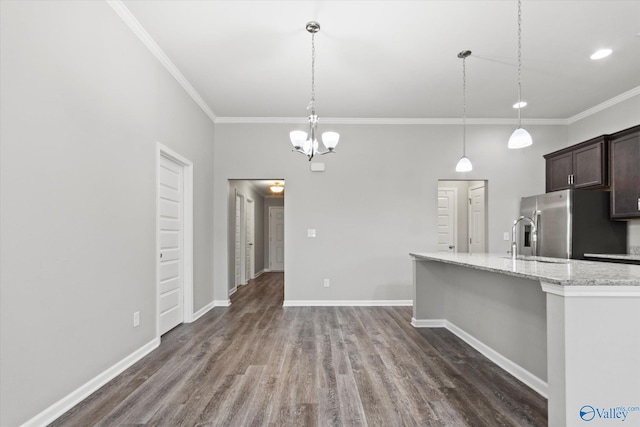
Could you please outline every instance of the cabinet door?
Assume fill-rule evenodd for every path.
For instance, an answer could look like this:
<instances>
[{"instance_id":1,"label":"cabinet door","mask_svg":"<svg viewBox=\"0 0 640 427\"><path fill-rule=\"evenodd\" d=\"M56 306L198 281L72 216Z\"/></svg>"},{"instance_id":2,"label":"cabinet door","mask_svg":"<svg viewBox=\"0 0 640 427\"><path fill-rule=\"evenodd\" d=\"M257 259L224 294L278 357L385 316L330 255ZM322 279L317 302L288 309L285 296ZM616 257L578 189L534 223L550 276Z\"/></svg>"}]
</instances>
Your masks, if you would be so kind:
<instances>
[{"instance_id":1,"label":"cabinet door","mask_svg":"<svg viewBox=\"0 0 640 427\"><path fill-rule=\"evenodd\" d=\"M640 132L636 132L611 141L610 146L611 176L611 218L620 219L640 218Z\"/></svg>"},{"instance_id":2,"label":"cabinet door","mask_svg":"<svg viewBox=\"0 0 640 427\"><path fill-rule=\"evenodd\" d=\"M567 189L571 188L570 175L572 174L573 160L573 152L562 154L556 156L550 157L546 159L546 191L549 192L559 190Z\"/></svg>"},{"instance_id":3,"label":"cabinet door","mask_svg":"<svg viewBox=\"0 0 640 427\"><path fill-rule=\"evenodd\" d=\"M604 140L588 146L576 149L573 153L573 176L572 183L574 188L580 188L596 186L601 186L606 184L606 168L605 161Z\"/></svg>"}]
</instances>

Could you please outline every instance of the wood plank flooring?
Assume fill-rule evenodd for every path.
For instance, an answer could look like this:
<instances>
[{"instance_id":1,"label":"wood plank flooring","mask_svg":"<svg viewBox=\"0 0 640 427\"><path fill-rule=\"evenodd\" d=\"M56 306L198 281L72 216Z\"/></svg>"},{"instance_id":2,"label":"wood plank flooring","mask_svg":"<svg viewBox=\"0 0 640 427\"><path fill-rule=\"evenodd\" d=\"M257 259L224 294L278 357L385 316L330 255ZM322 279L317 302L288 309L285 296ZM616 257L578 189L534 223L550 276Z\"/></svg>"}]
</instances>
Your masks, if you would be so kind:
<instances>
[{"instance_id":1,"label":"wood plank flooring","mask_svg":"<svg viewBox=\"0 0 640 427\"><path fill-rule=\"evenodd\" d=\"M547 401L499 368L445 329L415 329L410 325L411 307L283 307L283 273L266 273L232 295L232 305L227 308L215 308L193 324L181 325L164 335L160 347L55 421L52 426L405 426L543 426L547 424Z\"/></svg>"}]
</instances>

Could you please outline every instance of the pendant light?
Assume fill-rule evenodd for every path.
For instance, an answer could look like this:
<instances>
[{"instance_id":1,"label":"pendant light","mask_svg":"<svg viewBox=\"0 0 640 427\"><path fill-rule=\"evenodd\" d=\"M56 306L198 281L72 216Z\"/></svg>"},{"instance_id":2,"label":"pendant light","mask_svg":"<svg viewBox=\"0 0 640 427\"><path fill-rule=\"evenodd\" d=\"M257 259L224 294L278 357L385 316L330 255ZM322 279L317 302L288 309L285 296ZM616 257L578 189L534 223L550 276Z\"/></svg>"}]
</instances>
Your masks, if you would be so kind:
<instances>
[{"instance_id":1,"label":"pendant light","mask_svg":"<svg viewBox=\"0 0 640 427\"><path fill-rule=\"evenodd\" d=\"M518 108L518 127L511 135L508 142L508 148L513 149L523 148L532 145L532 138L528 131L521 127L521 107ZM521 0L518 0L518 105L522 105L521 92L521 69L522 68L521 53Z\"/></svg>"},{"instance_id":2,"label":"pendant light","mask_svg":"<svg viewBox=\"0 0 640 427\"><path fill-rule=\"evenodd\" d=\"M466 58L471 55L472 51L467 50L460 52L457 56L462 59L463 67L463 84L462 88L463 96L463 154L456 166L456 172L468 172L472 170L472 164L468 157L466 157Z\"/></svg>"},{"instance_id":3,"label":"pendant light","mask_svg":"<svg viewBox=\"0 0 640 427\"><path fill-rule=\"evenodd\" d=\"M290 132L290 139L295 152L296 151L307 156L310 162L315 154L323 154L334 153L334 148L338 145L340 135L336 132L324 132L322 135L322 141L327 150L325 151L318 151L318 142L316 135L318 120L315 109L315 35L320 29L320 23L313 21L306 23L306 29L312 36L311 91L311 100L307 108L312 111L308 118L309 124L309 133L299 130Z\"/></svg>"}]
</instances>

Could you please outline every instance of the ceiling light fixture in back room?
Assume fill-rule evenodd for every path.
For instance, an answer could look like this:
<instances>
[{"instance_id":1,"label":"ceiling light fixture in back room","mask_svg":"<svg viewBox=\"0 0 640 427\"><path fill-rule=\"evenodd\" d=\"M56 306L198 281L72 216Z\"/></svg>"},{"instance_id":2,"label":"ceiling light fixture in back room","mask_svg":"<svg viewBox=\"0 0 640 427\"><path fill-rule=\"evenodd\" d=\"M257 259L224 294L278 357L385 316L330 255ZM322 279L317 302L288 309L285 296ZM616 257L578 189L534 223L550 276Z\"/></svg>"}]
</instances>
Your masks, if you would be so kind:
<instances>
[{"instance_id":1,"label":"ceiling light fixture in back room","mask_svg":"<svg viewBox=\"0 0 640 427\"><path fill-rule=\"evenodd\" d=\"M322 135L322 141L327 150L325 151L318 151L318 141L316 136L318 120L315 109L315 35L320 29L319 23L312 21L306 24L306 29L312 36L311 88L311 100L307 108L312 111L308 118L309 124L309 133L299 130L290 132L290 137L294 150L307 156L310 162L316 154L325 155L323 154L334 153L335 148L339 141L339 134L336 132L324 132Z\"/></svg>"},{"instance_id":2,"label":"ceiling light fixture in back room","mask_svg":"<svg viewBox=\"0 0 640 427\"><path fill-rule=\"evenodd\" d=\"M277 194L282 193L284 190L284 185L281 183L277 181L269 187L270 191Z\"/></svg>"},{"instance_id":3,"label":"ceiling light fixture in back room","mask_svg":"<svg viewBox=\"0 0 640 427\"><path fill-rule=\"evenodd\" d=\"M457 56L462 59L463 67L462 66L463 72L463 86L462 84L463 100L463 154L456 166L456 172L468 172L472 170L472 163L466 155L466 58L471 55L472 51L466 50L461 52Z\"/></svg>"},{"instance_id":4,"label":"ceiling light fixture in back room","mask_svg":"<svg viewBox=\"0 0 640 427\"><path fill-rule=\"evenodd\" d=\"M518 127L511 135L508 142L508 148L513 149L523 148L532 145L532 138L528 131L521 127L521 107L517 108L518 112ZM522 104L521 89L521 70L522 66L521 55L521 23L522 19L521 6L521 0L518 0L518 104Z\"/></svg>"}]
</instances>

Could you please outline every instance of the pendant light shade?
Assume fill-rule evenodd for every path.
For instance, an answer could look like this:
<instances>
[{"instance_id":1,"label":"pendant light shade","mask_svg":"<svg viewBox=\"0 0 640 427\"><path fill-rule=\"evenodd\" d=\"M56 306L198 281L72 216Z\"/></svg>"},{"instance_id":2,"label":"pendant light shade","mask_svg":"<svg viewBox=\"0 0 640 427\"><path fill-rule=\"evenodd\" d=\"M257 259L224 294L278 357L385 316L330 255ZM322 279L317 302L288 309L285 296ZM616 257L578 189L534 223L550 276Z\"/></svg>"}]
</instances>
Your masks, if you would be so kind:
<instances>
[{"instance_id":1,"label":"pendant light shade","mask_svg":"<svg viewBox=\"0 0 640 427\"><path fill-rule=\"evenodd\" d=\"M508 144L508 149L517 149L526 147L532 145L532 138L528 131L521 127L518 127L512 134L509 139Z\"/></svg>"},{"instance_id":2,"label":"pendant light shade","mask_svg":"<svg viewBox=\"0 0 640 427\"><path fill-rule=\"evenodd\" d=\"M473 169L472 164L468 157L464 156L462 157L461 157L456 166L456 172L468 172L472 170Z\"/></svg>"}]
</instances>

